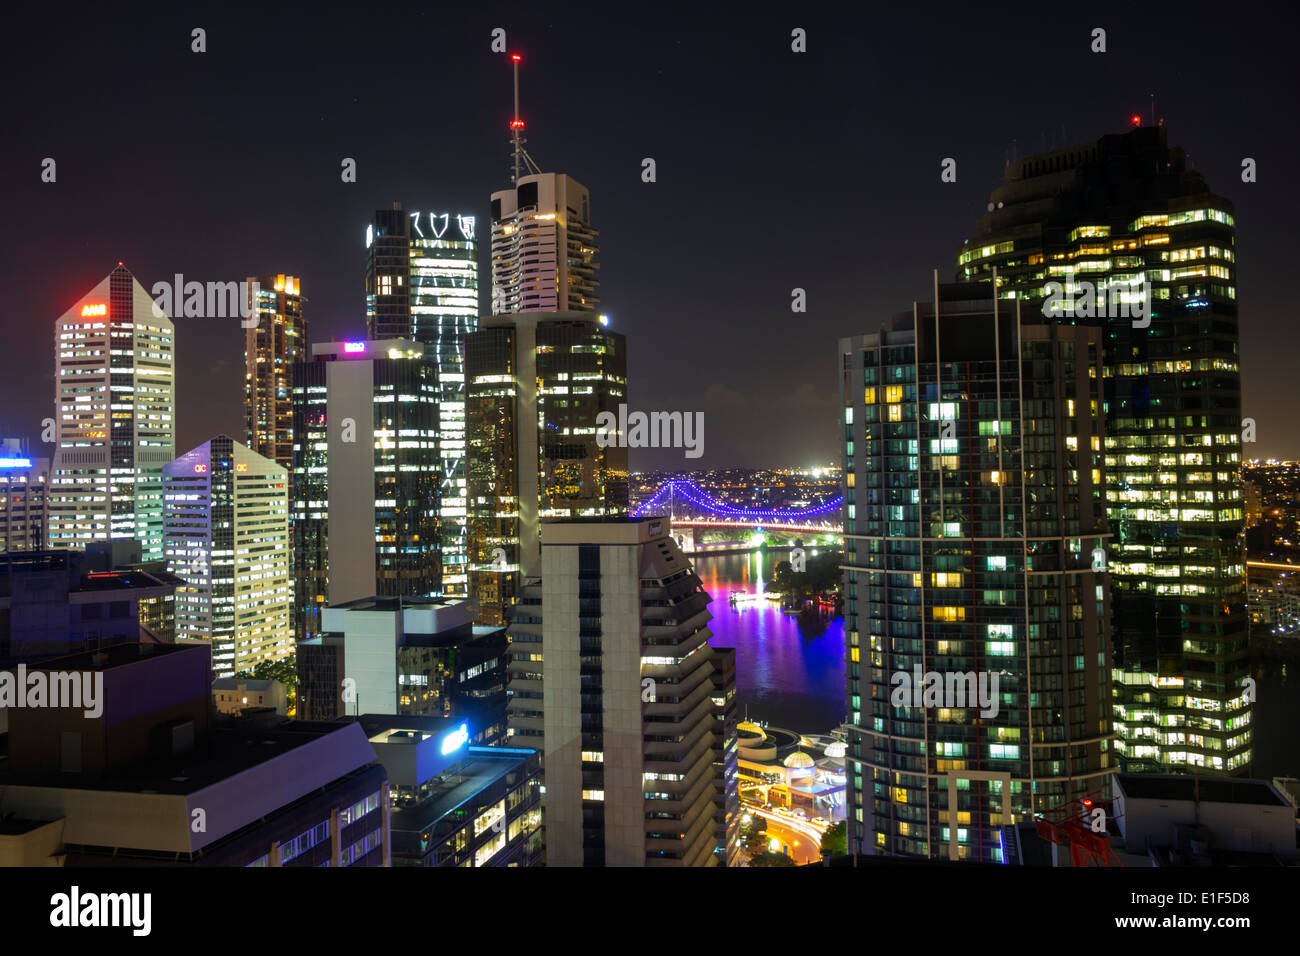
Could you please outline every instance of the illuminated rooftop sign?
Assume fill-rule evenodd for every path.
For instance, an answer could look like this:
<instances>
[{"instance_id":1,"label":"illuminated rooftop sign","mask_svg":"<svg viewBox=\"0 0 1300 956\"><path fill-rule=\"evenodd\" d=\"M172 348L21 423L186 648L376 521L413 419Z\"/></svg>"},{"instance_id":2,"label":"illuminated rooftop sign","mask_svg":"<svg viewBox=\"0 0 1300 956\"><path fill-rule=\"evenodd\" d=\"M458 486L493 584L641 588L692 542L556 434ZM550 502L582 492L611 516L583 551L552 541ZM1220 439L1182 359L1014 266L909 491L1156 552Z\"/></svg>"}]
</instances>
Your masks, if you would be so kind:
<instances>
[{"instance_id":1,"label":"illuminated rooftop sign","mask_svg":"<svg viewBox=\"0 0 1300 956\"><path fill-rule=\"evenodd\" d=\"M0 468L30 468L33 462L28 458L24 458L16 457L12 458L0 457Z\"/></svg>"},{"instance_id":2,"label":"illuminated rooftop sign","mask_svg":"<svg viewBox=\"0 0 1300 956\"><path fill-rule=\"evenodd\" d=\"M469 739L468 732L467 723L462 723L457 729L451 732L444 737L441 743L441 754L445 756L450 754L467 744Z\"/></svg>"},{"instance_id":3,"label":"illuminated rooftop sign","mask_svg":"<svg viewBox=\"0 0 1300 956\"><path fill-rule=\"evenodd\" d=\"M365 342L344 342L344 353L364 353L366 350L366 346Z\"/></svg>"},{"instance_id":4,"label":"illuminated rooftop sign","mask_svg":"<svg viewBox=\"0 0 1300 956\"><path fill-rule=\"evenodd\" d=\"M107 316L107 305L104 303L90 304L83 305L81 312L81 317L96 316Z\"/></svg>"},{"instance_id":5,"label":"illuminated rooftop sign","mask_svg":"<svg viewBox=\"0 0 1300 956\"><path fill-rule=\"evenodd\" d=\"M435 238L441 239L449 227L451 217L450 213L437 214L433 213L424 214L417 212L409 214L417 235L424 238L425 233L420 224L420 215L427 215L428 227L432 232ZM473 241L475 234L475 217L458 214L455 217L460 234L464 239Z\"/></svg>"}]
</instances>

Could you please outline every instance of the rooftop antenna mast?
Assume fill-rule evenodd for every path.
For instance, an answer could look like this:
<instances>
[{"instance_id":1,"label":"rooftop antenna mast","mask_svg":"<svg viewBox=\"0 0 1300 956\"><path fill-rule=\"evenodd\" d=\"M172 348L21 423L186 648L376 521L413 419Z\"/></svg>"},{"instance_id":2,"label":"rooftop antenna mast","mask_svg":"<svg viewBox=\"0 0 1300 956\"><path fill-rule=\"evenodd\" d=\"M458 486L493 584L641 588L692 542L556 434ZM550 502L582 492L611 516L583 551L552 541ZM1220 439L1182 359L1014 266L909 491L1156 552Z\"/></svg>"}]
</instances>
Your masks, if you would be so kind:
<instances>
[{"instance_id":1,"label":"rooftop antenna mast","mask_svg":"<svg viewBox=\"0 0 1300 956\"><path fill-rule=\"evenodd\" d=\"M518 54L512 54L511 59L513 63L514 83L514 117L510 123L513 149L513 168L512 183L517 185L520 177L521 161L532 174L542 172L523 146L526 141L521 134L525 125L519 114L519 66L522 57Z\"/></svg>"}]
</instances>

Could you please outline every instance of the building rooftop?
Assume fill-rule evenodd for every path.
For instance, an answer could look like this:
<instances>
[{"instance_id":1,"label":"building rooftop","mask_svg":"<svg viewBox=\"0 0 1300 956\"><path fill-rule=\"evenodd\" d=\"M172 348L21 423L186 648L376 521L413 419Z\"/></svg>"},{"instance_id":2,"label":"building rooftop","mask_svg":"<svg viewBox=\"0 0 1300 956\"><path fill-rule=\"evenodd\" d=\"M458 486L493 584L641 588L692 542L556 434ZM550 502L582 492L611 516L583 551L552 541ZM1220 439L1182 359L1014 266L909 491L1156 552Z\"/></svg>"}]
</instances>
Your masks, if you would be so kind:
<instances>
[{"instance_id":1,"label":"building rooftop","mask_svg":"<svg viewBox=\"0 0 1300 956\"><path fill-rule=\"evenodd\" d=\"M464 598L385 597L379 596L370 596L343 603L329 605L329 610L348 610L393 612L398 610L452 607L464 603Z\"/></svg>"},{"instance_id":2,"label":"building rooftop","mask_svg":"<svg viewBox=\"0 0 1300 956\"><path fill-rule=\"evenodd\" d=\"M376 755L363 736L351 731L346 724L280 719L274 726L267 726L265 720L232 720L214 725L212 729L196 738L193 749L181 754L148 757L109 769L89 783L79 775L54 772L38 775L19 773L5 768L0 774L0 785L143 794L188 795L230 779L266 762L337 734L340 748L330 753L332 763L342 757L336 776L374 760Z\"/></svg>"},{"instance_id":3,"label":"building rooftop","mask_svg":"<svg viewBox=\"0 0 1300 956\"><path fill-rule=\"evenodd\" d=\"M224 678L218 678L213 681L213 690L237 690L244 689L252 691L266 692L272 689L274 685L282 683L272 679Z\"/></svg>"},{"instance_id":4,"label":"building rooftop","mask_svg":"<svg viewBox=\"0 0 1300 956\"><path fill-rule=\"evenodd\" d=\"M518 768L537 752L525 749L469 746L464 760L446 769L442 774L443 784L435 787L430 795L418 803L394 811L391 820L392 830L417 831L423 830L453 812L479 792Z\"/></svg>"},{"instance_id":5,"label":"building rooftop","mask_svg":"<svg viewBox=\"0 0 1300 956\"><path fill-rule=\"evenodd\" d=\"M92 572L84 576L78 586L71 589L71 593L165 587L183 583L173 575L168 575L172 581L164 581L152 572L133 570Z\"/></svg>"},{"instance_id":6,"label":"building rooftop","mask_svg":"<svg viewBox=\"0 0 1300 956\"><path fill-rule=\"evenodd\" d=\"M47 659L39 663L28 664L28 670L39 669L69 671L104 671L136 663L143 657L184 653L207 652L210 646L207 642L184 644L157 644L145 642L108 645L96 651L88 651Z\"/></svg>"},{"instance_id":7,"label":"building rooftop","mask_svg":"<svg viewBox=\"0 0 1300 956\"><path fill-rule=\"evenodd\" d=\"M1181 801L1192 801L1198 798L1198 782L1200 802L1207 802L1286 806L1291 806L1266 780L1220 778L1194 778L1188 775L1156 774L1119 774L1115 779L1125 795L1134 799Z\"/></svg>"}]
</instances>

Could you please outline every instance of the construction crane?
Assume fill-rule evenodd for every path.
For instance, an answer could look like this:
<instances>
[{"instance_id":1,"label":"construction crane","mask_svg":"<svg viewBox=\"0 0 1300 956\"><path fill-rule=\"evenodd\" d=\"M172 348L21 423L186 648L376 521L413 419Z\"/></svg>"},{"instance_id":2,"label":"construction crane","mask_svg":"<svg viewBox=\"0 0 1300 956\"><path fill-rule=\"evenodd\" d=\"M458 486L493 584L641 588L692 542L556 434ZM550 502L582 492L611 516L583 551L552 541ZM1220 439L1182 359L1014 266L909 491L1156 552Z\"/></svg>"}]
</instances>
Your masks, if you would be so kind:
<instances>
[{"instance_id":1,"label":"construction crane","mask_svg":"<svg viewBox=\"0 0 1300 956\"><path fill-rule=\"evenodd\" d=\"M1094 794L1049 809L1034 816L1035 830L1039 837L1055 845L1068 844L1073 867L1085 867L1094 862L1098 866L1123 866L1111 846L1107 826L1111 817L1112 803ZM1094 829L1094 821L1106 821L1099 832ZM1105 815L1099 818L1095 814L1099 809Z\"/></svg>"}]
</instances>

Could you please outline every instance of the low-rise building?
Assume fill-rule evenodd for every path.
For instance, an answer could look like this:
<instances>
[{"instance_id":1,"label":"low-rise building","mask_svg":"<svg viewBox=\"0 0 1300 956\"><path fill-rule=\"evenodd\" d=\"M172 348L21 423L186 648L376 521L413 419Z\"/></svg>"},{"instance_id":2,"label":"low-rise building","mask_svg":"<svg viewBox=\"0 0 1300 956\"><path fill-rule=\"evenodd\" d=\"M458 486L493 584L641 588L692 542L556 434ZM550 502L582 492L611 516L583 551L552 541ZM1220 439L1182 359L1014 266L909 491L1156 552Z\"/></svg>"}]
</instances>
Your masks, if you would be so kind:
<instances>
[{"instance_id":1,"label":"low-rise building","mask_svg":"<svg viewBox=\"0 0 1300 956\"><path fill-rule=\"evenodd\" d=\"M470 722L457 718L405 717L393 715L363 715L359 721L389 776L392 798L393 866L527 867L540 864L543 857L540 754L533 750L470 745Z\"/></svg>"},{"instance_id":2,"label":"low-rise building","mask_svg":"<svg viewBox=\"0 0 1300 956\"><path fill-rule=\"evenodd\" d=\"M218 711L225 714L238 715L249 710L269 710L277 715L285 716L287 712L287 689L281 681L271 679L233 678L219 678L213 681L213 698Z\"/></svg>"},{"instance_id":3,"label":"low-rise building","mask_svg":"<svg viewBox=\"0 0 1300 956\"><path fill-rule=\"evenodd\" d=\"M491 745L504 738L506 726L506 639L503 627L480 627L473 624L472 607L462 599L370 597L327 608L321 614L323 633L297 645L302 715L320 720L369 713L392 713L408 716L451 717L469 719L475 731L471 743Z\"/></svg>"},{"instance_id":4,"label":"low-rise building","mask_svg":"<svg viewBox=\"0 0 1300 956\"><path fill-rule=\"evenodd\" d=\"M359 725L285 721L270 714L241 720L213 717L210 654L208 645L120 644L31 666L29 672L41 672L48 688L84 688L82 699L52 698L10 709L9 750L0 772L0 865L307 866L389 865L387 776Z\"/></svg>"}]
</instances>

